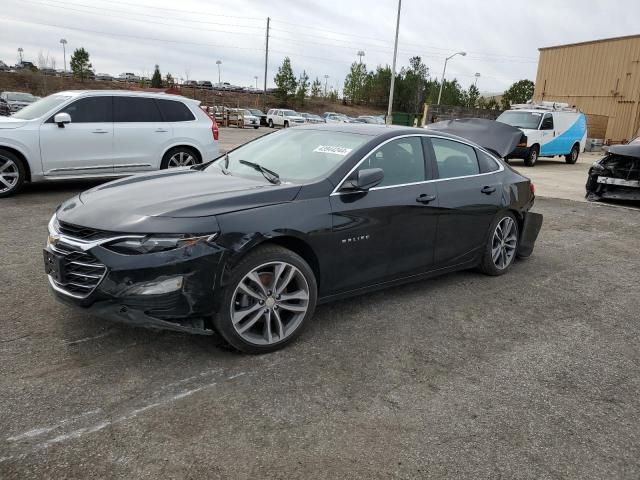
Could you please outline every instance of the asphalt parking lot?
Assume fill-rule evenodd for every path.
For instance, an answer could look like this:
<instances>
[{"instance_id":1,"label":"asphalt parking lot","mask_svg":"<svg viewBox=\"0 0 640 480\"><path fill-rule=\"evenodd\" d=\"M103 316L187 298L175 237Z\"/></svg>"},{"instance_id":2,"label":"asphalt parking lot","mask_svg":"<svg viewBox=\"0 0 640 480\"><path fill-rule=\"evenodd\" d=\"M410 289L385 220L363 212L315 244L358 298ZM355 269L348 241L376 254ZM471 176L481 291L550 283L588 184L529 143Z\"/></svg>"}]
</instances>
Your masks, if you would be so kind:
<instances>
[{"instance_id":1,"label":"asphalt parking lot","mask_svg":"<svg viewBox=\"0 0 640 480\"><path fill-rule=\"evenodd\" d=\"M299 340L283 351L258 357L233 353L214 338L134 329L102 321L56 303L47 292L41 253L48 219L58 202L91 186L90 182L37 185L0 202L0 283L2 290L0 349L0 479L51 478L383 478L636 478L640 477L640 326L638 322L640 210L556 198L538 198L534 209L546 217L533 257L516 263L508 275L490 278L474 272L458 273L319 307L313 322ZM253 137L253 130L222 129L223 149ZM540 196L547 186L536 180Z\"/></svg>"}]
</instances>

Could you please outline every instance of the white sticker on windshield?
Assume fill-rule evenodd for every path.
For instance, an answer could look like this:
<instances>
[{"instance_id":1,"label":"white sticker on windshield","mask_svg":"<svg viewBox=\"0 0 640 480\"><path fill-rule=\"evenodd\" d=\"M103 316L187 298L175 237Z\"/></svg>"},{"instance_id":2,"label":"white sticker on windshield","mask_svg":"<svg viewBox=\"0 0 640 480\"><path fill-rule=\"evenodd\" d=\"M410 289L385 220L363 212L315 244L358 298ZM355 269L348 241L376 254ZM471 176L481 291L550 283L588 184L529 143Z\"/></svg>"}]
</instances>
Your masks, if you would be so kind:
<instances>
[{"instance_id":1,"label":"white sticker on windshield","mask_svg":"<svg viewBox=\"0 0 640 480\"><path fill-rule=\"evenodd\" d=\"M541 113L532 113L532 115L538 117L542 115Z\"/></svg>"},{"instance_id":2,"label":"white sticker on windshield","mask_svg":"<svg viewBox=\"0 0 640 480\"><path fill-rule=\"evenodd\" d=\"M320 145L313 150L313 152L324 153L337 154L335 155L345 156L349 154L353 149L337 146L326 146Z\"/></svg>"}]
</instances>

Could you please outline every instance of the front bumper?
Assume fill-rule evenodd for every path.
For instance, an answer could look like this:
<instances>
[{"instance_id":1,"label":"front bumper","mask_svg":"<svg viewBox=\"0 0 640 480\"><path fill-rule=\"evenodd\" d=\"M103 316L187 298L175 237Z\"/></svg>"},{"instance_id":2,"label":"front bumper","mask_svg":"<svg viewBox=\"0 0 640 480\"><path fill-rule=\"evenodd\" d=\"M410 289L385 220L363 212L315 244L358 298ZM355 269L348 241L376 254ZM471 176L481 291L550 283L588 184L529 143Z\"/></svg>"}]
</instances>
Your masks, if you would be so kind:
<instances>
[{"instance_id":1,"label":"front bumper","mask_svg":"<svg viewBox=\"0 0 640 480\"><path fill-rule=\"evenodd\" d=\"M56 299L63 303L104 319L150 328L171 330L208 335L213 333L211 318L215 311L222 259L225 255L225 250L217 245L200 244L159 253L136 255L121 255L101 246L94 247L89 252L98 262L106 267L105 273L92 290L83 291L81 295L75 295L62 283L55 281L53 275L48 276L50 290ZM179 289L167 293L146 295L131 293L132 289L152 282L182 276L183 282ZM45 250L55 254L61 250L48 245Z\"/></svg>"},{"instance_id":2,"label":"front bumper","mask_svg":"<svg viewBox=\"0 0 640 480\"><path fill-rule=\"evenodd\" d=\"M507 157L507 159L515 158L516 159L524 159L528 157L529 153L529 147L516 147Z\"/></svg>"}]
</instances>

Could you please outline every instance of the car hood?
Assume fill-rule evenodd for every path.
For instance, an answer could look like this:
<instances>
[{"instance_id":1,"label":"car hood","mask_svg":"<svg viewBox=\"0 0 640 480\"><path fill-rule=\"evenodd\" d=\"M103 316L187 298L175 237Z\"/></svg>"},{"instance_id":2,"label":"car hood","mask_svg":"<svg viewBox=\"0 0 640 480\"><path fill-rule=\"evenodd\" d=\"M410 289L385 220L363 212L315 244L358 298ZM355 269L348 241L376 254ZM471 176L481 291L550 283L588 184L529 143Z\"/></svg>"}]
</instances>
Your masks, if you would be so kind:
<instances>
[{"instance_id":1,"label":"car hood","mask_svg":"<svg viewBox=\"0 0 640 480\"><path fill-rule=\"evenodd\" d=\"M441 131L452 134L471 141L497 154L501 157L505 157L512 152L515 148L523 139L524 134L521 129L499 122L491 120L478 118L464 118L453 120L443 121L434 123L427 126L428 129Z\"/></svg>"},{"instance_id":2,"label":"car hood","mask_svg":"<svg viewBox=\"0 0 640 480\"><path fill-rule=\"evenodd\" d=\"M617 155L633 157L640 158L640 144L636 143L620 145L615 145L608 148L608 152Z\"/></svg>"},{"instance_id":3,"label":"car hood","mask_svg":"<svg viewBox=\"0 0 640 480\"><path fill-rule=\"evenodd\" d=\"M125 178L104 184L86 191L62 204L58 210L58 218L64 222L108 231L125 232L167 233L176 225L186 223L191 225L195 222L179 222L180 219L206 219L219 214L293 201L301 186L289 184L273 185L263 180L251 179L209 171L181 168Z\"/></svg>"},{"instance_id":4,"label":"car hood","mask_svg":"<svg viewBox=\"0 0 640 480\"><path fill-rule=\"evenodd\" d=\"M0 117L0 129L13 129L21 127L27 124L25 120L18 119L11 117Z\"/></svg>"}]
</instances>

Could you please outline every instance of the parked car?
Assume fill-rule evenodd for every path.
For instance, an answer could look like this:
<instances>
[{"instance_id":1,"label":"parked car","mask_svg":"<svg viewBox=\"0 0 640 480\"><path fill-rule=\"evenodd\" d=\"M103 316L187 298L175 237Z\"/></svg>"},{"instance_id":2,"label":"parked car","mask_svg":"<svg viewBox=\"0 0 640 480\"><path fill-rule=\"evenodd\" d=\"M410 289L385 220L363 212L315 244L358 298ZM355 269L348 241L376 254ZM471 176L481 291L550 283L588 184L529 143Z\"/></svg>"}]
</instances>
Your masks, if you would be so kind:
<instances>
[{"instance_id":1,"label":"parked car","mask_svg":"<svg viewBox=\"0 0 640 480\"><path fill-rule=\"evenodd\" d=\"M348 119L345 115L332 112L325 112L323 116L326 123L349 123Z\"/></svg>"},{"instance_id":2,"label":"parked car","mask_svg":"<svg viewBox=\"0 0 640 480\"><path fill-rule=\"evenodd\" d=\"M29 70L34 72L39 70L38 69L32 62L28 61L21 61L23 62L19 62L14 66L15 70Z\"/></svg>"},{"instance_id":3,"label":"parked car","mask_svg":"<svg viewBox=\"0 0 640 480\"><path fill-rule=\"evenodd\" d=\"M197 84L199 88L206 89L213 89L213 86L211 82L209 81L198 81Z\"/></svg>"},{"instance_id":4,"label":"parked car","mask_svg":"<svg viewBox=\"0 0 640 480\"><path fill-rule=\"evenodd\" d=\"M543 218L530 210L534 202L533 184L484 147L444 132L402 127L322 124L301 126L264 136L236 149L207 166L146 175L133 181L125 179L99 186L61 203L51 219L44 260L48 280L53 296L90 314L136 325L209 335L215 332L236 348L249 354L275 351L291 342L309 321L317 304L454 271L476 267L488 275L506 274L518 256L530 256Z\"/></svg>"},{"instance_id":5,"label":"parked car","mask_svg":"<svg viewBox=\"0 0 640 480\"><path fill-rule=\"evenodd\" d=\"M260 109L251 108L247 108L252 114L260 119L260 125L262 126L266 126L268 125L267 120L267 115L260 110Z\"/></svg>"},{"instance_id":6,"label":"parked car","mask_svg":"<svg viewBox=\"0 0 640 480\"><path fill-rule=\"evenodd\" d=\"M56 76L59 77L63 77L68 78L72 77L72 72L68 71L66 71L63 69L57 69L56 72Z\"/></svg>"},{"instance_id":7,"label":"parked car","mask_svg":"<svg viewBox=\"0 0 640 480\"><path fill-rule=\"evenodd\" d=\"M0 93L0 98L4 99L8 103L11 113L17 112L36 101L38 98L29 93L23 92L10 92L7 91Z\"/></svg>"},{"instance_id":8,"label":"parked car","mask_svg":"<svg viewBox=\"0 0 640 480\"><path fill-rule=\"evenodd\" d=\"M252 113L249 109L240 109L243 115L244 122L244 126L247 127L253 127L254 129L258 129L260 125L260 118Z\"/></svg>"},{"instance_id":9,"label":"parked car","mask_svg":"<svg viewBox=\"0 0 640 480\"><path fill-rule=\"evenodd\" d=\"M385 123L383 118L378 116L364 115L360 115L362 116L356 117L361 120L365 123L374 124L384 125Z\"/></svg>"},{"instance_id":10,"label":"parked car","mask_svg":"<svg viewBox=\"0 0 640 480\"><path fill-rule=\"evenodd\" d=\"M138 76L133 73L129 72L124 72L126 73L122 73L118 76L118 80L122 82L139 82L142 78Z\"/></svg>"},{"instance_id":11,"label":"parked car","mask_svg":"<svg viewBox=\"0 0 640 480\"><path fill-rule=\"evenodd\" d=\"M216 123L199 108L199 102L179 96L111 90L96 91L67 91L54 94L34 103L9 117L0 117L0 197L15 194L25 181L35 182L73 178L116 177L138 172L194 165L214 159L218 154L218 131Z\"/></svg>"},{"instance_id":12,"label":"parked car","mask_svg":"<svg viewBox=\"0 0 640 480\"><path fill-rule=\"evenodd\" d=\"M39 71L44 75L51 76L55 76L57 72L56 71L54 68L43 68Z\"/></svg>"},{"instance_id":13,"label":"parked car","mask_svg":"<svg viewBox=\"0 0 640 480\"><path fill-rule=\"evenodd\" d=\"M504 111L496 120L519 128L526 134L526 140L513 151L509 158L522 158L526 166L534 166L539 157L552 157L558 155L564 156L567 164L576 164L580 153L584 151L586 142L587 128L586 118L584 114L564 103L544 102L538 104L530 104L514 105L511 110Z\"/></svg>"},{"instance_id":14,"label":"parked car","mask_svg":"<svg viewBox=\"0 0 640 480\"><path fill-rule=\"evenodd\" d=\"M99 81L113 81L114 79L110 74L104 73L98 73L97 75L96 73L95 79Z\"/></svg>"},{"instance_id":15,"label":"parked car","mask_svg":"<svg viewBox=\"0 0 640 480\"><path fill-rule=\"evenodd\" d=\"M278 126L286 128L293 126L300 125L305 123L305 119L293 110L287 109L270 109L267 113L267 122L269 127L272 128Z\"/></svg>"},{"instance_id":16,"label":"parked car","mask_svg":"<svg viewBox=\"0 0 640 480\"><path fill-rule=\"evenodd\" d=\"M10 68L7 64L0 60L0 71L9 71L10 69Z\"/></svg>"},{"instance_id":17,"label":"parked car","mask_svg":"<svg viewBox=\"0 0 640 480\"><path fill-rule=\"evenodd\" d=\"M0 116L8 116L12 113L11 112L9 105L5 99L1 97L0 98Z\"/></svg>"},{"instance_id":18,"label":"parked car","mask_svg":"<svg viewBox=\"0 0 640 480\"><path fill-rule=\"evenodd\" d=\"M320 123L325 123L324 119L318 115L310 113L300 113L300 117L301 116L305 119L305 123L315 124Z\"/></svg>"},{"instance_id":19,"label":"parked car","mask_svg":"<svg viewBox=\"0 0 640 480\"><path fill-rule=\"evenodd\" d=\"M593 201L604 199L640 201L640 136L625 145L615 145L610 147L603 158L593 163L589 170L586 188L586 199Z\"/></svg>"}]
</instances>

